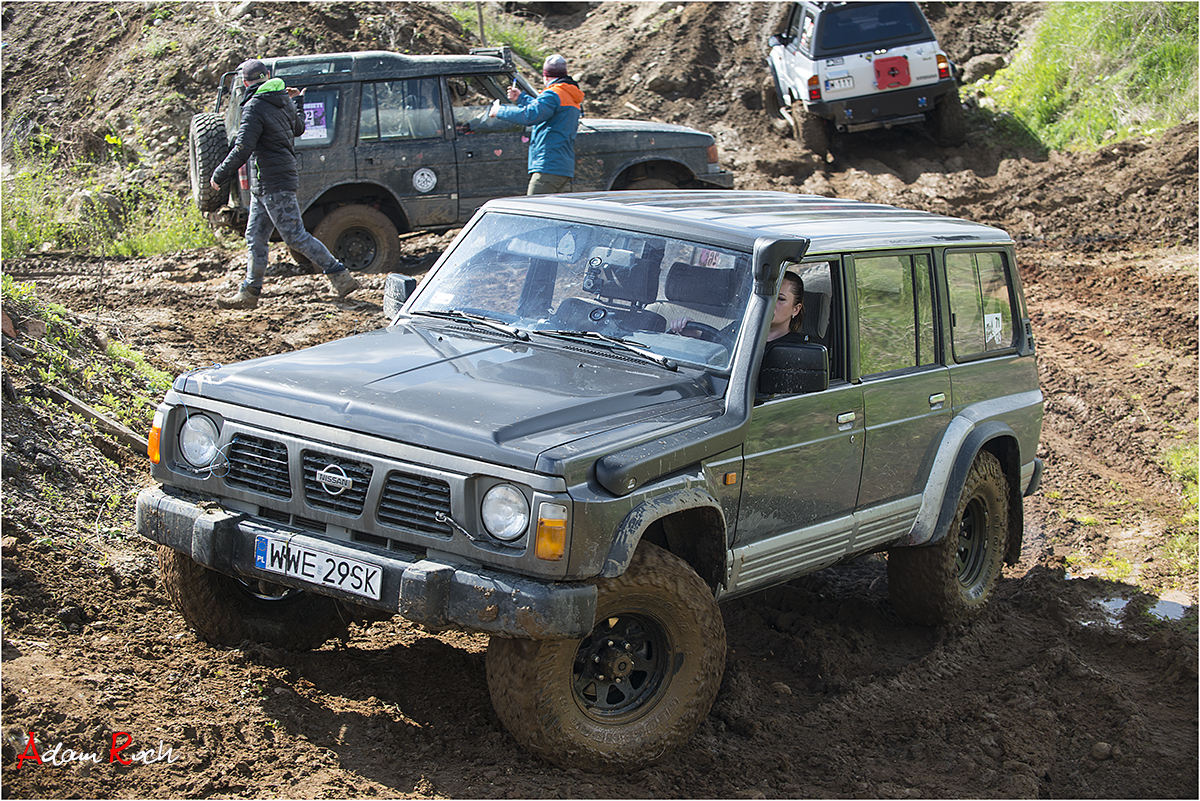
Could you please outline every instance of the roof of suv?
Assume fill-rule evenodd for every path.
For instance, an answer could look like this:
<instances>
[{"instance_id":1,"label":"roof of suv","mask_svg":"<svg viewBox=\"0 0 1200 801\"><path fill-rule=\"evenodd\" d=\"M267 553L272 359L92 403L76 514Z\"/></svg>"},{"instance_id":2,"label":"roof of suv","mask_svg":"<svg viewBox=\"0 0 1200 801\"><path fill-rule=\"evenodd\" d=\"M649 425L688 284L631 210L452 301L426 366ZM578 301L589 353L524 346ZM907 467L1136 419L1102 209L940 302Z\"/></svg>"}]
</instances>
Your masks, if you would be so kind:
<instances>
[{"instance_id":1,"label":"roof of suv","mask_svg":"<svg viewBox=\"0 0 1200 801\"><path fill-rule=\"evenodd\" d=\"M470 72L487 73L507 71L513 67L500 58L486 55L408 55L385 51L350 52L280 57L270 60L273 76L291 78L318 77L324 81L335 80L360 80L384 78L398 78L458 74Z\"/></svg>"},{"instance_id":2,"label":"roof of suv","mask_svg":"<svg viewBox=\"0 0 1200 801\"><path fill-rule=\"evenodd\" d=\"M1012 244L1012 238L1003 230L956 218L882 204L781 192L672 190L592 193L507 198L489 202L485 209L519 212L643 230L751 251L758 237L809 239L808 254L954 244Z\"/></svg>"}]
</instances>

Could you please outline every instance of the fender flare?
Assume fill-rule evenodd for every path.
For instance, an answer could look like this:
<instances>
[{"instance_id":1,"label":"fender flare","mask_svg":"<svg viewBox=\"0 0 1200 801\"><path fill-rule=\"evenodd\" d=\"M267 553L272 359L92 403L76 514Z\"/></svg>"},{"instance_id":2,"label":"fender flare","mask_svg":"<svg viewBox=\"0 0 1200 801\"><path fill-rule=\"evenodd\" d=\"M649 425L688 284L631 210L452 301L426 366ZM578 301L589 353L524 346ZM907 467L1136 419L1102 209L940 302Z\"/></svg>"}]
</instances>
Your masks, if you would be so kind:
<instances>
[{"instance_id":1,"label":"fender flare","mask_svg":"<svg viewBox=\"0 0 1200 801\"><path fill-rule=\"evenodd\" d=\"M910 531L906 545L915 546L939 542L947 535L957 510L960 492L976 456L989 443L1001 439L1009 439L1015 444L1018 437L1007 424L994 420L977 425L964 415L958 415L951 421L933 464L921 507ZM1015 522L1010 513L1010 530L1020 531L1023 526L1023 517L1019 513ZM1013 477L1009 474L1010 496L1016 491L1020 508L1019 489L1013 490ZM1011 535L1006 562L1015 552ZM1010 470L1002 453L998 455L1007 475ZM1015 542L1016 551L1019 555L1020 537Z\"/></svg>"},{"instance_id":2,"label":"fender flare","mask_svg":"<svg viewBox=\"0 0 1200 801\"><path fill-rule=\"evenodd\" d=\"M693 569L712 587L715 581L723 584L725 573L724 567L726 520L721 504L707 490L696 488L685 488L668 492L643 501L628 512L617 527L599 576L608 578L622 575L627 568L643 536L651 525L672 515L687 511L703 510L715 515L714 523L719 522L720 541L709 549L715 554L719 552L722 563L718 565L701 564L692 564Z\"/></svg>"}]
</instances>

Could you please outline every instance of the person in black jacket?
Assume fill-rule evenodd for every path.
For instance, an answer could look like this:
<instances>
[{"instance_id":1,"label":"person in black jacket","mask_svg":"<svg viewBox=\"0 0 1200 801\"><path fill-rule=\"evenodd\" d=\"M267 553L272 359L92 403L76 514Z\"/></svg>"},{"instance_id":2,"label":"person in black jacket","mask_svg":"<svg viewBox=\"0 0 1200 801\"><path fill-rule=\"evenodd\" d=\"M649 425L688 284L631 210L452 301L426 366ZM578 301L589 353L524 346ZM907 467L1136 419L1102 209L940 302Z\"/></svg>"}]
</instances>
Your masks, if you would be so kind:
<instances>
[{"instance_id":1,"label":"person in black jacket","mask_svg":"<svg viewBox=\"0 0 1200 801\"><path fill-rule=\"evenodd\" d=\"M359 288L360 284L318 239L312 236L303 225L296 195L299 179L295 151L295 139L305 131L304 115L292 98L303 95L302 90L287 88L281 79L272 79L263 61L251 59L239 67L246 91L239 129L233 148L211 176L211 185L218 190L249 158L252 196L245 235L249 251L246 275L237 294L228 298L218 296L217 303L222 308L250 309L257 306L268 259L270 235L275 228L288 246L321 267L339 298L344 297Z\"/></svg>"}]
</instances>

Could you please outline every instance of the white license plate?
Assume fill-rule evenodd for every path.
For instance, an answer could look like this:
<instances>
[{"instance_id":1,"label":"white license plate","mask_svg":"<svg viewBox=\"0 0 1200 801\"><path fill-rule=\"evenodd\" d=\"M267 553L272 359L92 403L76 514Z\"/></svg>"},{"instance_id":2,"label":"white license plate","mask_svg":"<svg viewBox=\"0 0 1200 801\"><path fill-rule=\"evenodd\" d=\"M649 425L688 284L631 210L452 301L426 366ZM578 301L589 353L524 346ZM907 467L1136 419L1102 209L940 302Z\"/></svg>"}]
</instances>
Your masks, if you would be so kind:
<instances>
[{"instance_id":1,"label":"white license plate","mask_svg":"<svg viewBox=\"0 0 1200 801\"><path fill-rule=\"evenodd\" d=\"M382 568L371 564L334 555L319 549L302 546L285 538L277 538L269 535L257 534L255 542L255 566L262 570L308 581L318 585L331 587L376 600L381 598Z\"/></svg>"},{"instance_id":2,"label":"white license plate","mask_svg":"<svg viewBox=\"0 0 1200 801\"><path fill-rule=\"evenodd\" d=\"M852 76L847 76L834 79L829 79L825 81L825 86L826 90L831 90L852 89L854 86L854 81Z\"/></svg>"}]
</instances>

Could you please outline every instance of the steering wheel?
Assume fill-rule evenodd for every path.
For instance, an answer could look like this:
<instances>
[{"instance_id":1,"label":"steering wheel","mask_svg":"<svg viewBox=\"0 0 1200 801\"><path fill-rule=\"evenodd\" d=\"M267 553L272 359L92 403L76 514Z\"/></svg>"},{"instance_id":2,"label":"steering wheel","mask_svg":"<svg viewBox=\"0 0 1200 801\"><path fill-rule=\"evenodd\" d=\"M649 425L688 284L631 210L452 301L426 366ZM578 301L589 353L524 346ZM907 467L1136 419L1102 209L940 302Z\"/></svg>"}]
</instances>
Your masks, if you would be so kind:
<instances>
[{"instance_id":1,"label":"steering wheel","mask_svg":"<svg viewBox=\"0 0 1200 801\"><path fill-rule=\"evenodd\" d=\"M681 335L687 335L682 332L690 329L697 330L700 334L699 338L703 341L712 342L716 343L721 341L721 333L716 327L695 321L689 320L680 332Z\"/></svg>"}]
</instances>

